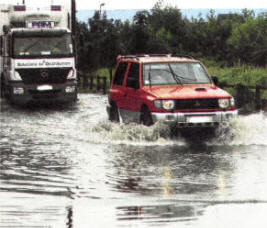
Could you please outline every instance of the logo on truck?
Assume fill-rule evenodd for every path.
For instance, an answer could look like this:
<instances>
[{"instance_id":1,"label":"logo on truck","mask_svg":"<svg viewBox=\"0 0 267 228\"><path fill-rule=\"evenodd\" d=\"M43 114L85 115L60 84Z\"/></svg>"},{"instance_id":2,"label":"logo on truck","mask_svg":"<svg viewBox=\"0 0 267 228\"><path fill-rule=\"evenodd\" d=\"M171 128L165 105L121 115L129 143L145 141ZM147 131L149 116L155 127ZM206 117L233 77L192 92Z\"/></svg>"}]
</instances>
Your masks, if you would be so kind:
<instances>
[{"instance_id":1,"label":"logo on truck","mask_svg":"<svg viewBox=\"0 0 267 228\"><path fill-rule=\"evenodd\" d=\"M46 78L49 76L49 73L47 69L41 69L40 72L41 77Z\"/></svg>"},{"instance_id":2,"label":"logo on truck","mask_svg":"<svg viewBox=\"0 0 267 228\"><path fill-rule=\"evenodd\" d=\"M65 67L73 67L74 65L74 60L71 58L66 58L64 59L50 59L40 60L42 59L36 60L15 60L15 68L19 69L28 68L46 68Z\"/></svg>"}]
</instances>

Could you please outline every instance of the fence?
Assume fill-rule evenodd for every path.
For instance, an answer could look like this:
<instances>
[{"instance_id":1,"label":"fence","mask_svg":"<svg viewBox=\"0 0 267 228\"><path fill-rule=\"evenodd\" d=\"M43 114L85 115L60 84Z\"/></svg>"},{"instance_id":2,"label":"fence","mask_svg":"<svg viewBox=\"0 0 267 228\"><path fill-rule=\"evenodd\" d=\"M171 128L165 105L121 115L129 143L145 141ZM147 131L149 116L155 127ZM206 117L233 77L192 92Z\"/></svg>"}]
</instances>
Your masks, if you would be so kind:
<instances>
[{"instance_id":1,"label":"fence","mask_svg":"<svg viewBox=\"0 0 267 228\"><path fill-rule=\"evenodd\" d=\"M249 103L253 102L255 105L254 109L259 110L265 108L266 102L266 100L263 100L261 96L262 89L263 90L267 90L267 87L265 86L258 86L260 85L254 86L234 85L219 84L219 87L224 88L234 88L236 91L236 99L239 107L241 107ZM254 93L251 92L251 90L254 90Z\"/></svg>"},{"instance_id":2,"label":"fence","mask_svg":"<svg viewBox=\"0 0 267 228\"><path fill-rule=\"evenodd\" d=\"M255 104L255 105L254 109L259 110L263 108L266 108L267 102L267 101L262 99L261 95L263 90L267 90L267 86L251 86L235 85L219 84L219 87L224 88L232 88L236 90L236 98L238 106L241 107L249 103L251 103ZM91 75L91 76L83 78L82 88L85 91L89 89L89 91L95 91L97 92L102 91L106 95L111 79L108 83L107 77L103 76L95 75ZM254 93L250 91L254 89Z\"/></svg>"},{"instance_id":3,"label":"fence","mask_svg":"<svg viewBox=\"0 0 267 228\"><path fill-rule=\"evenodd\" d=\"M83 77L83 81L82 86L83 90L85 91L89 89L90 91L94 91L98 92L102 90L103 94L105 94L107 93L108 85L109 85L107 81L107 77L103 76L96 75L92 75L88 77Z\"/></svg>"}]
</instances>

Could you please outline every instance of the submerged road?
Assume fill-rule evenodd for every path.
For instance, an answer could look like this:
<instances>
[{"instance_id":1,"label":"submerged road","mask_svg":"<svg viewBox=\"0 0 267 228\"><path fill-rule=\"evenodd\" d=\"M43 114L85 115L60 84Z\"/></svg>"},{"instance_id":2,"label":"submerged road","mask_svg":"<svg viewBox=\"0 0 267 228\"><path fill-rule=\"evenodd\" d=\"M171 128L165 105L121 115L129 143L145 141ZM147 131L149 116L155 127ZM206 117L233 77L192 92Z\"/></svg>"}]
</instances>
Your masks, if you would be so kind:
<instances>
[{"instance_id":1,"label":"submerged road","mask_svg":"<svg viewBox=\"0 0 267 228\"><path fill-rule=\"evenodd\" d=\"M164 227L221 228L232 227L236 228L267 227L267 113L258 113L240 117L233 122L234 140L227 137L215 139L198 144L187 143L183 138L171 138L167 126L160 124L149 127L134 124L124 125L109 123L106 112L107 97L100 95L81 94L77 105L73 107L62 107L30 109L15 108L8 105L4 100L0 101L0 227L50 228L127 227Z\"/></svg>"}]
</instances>

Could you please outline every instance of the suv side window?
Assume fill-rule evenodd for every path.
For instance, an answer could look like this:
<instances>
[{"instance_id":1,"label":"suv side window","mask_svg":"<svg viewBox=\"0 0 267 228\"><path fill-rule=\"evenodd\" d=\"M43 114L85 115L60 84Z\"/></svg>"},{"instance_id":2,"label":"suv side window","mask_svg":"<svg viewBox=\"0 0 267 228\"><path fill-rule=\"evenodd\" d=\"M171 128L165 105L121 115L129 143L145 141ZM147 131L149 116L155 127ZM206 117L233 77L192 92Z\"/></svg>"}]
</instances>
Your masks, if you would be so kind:
<instances>
[{"instance_id":1,"label":"suv side window","mask_svg":"<svg viewBox=\"0 0 267 228\"><path fill-rule=\"evenodd\" d=\"M132 63L129 70L127 81L127 87L133 88L135 89L139 89L139 73L140 65L137 63Z\"/></svg>"},{"instance_id":2,"label":"suv side window","mask_svg":"<svg viewBox=\"0 0 267 228\"><path fill-rule=\"evenodd\" d=\"M114 84L117 85L121 85L122 87L124 79L128 64L127 62L120 62L115 74L114 81L113 85Z\"/></svg>"}]
</instances>

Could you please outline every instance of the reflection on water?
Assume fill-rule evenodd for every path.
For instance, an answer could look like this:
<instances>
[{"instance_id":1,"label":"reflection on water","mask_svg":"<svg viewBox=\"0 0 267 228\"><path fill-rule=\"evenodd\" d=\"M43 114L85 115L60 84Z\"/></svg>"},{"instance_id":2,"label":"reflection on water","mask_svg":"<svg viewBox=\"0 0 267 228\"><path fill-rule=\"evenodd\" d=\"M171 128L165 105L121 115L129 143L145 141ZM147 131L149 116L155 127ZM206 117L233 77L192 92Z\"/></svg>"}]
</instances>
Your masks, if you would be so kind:
<instances>
[{"instance_id":1,"label":"reflection on water","mask_svg":"<svg viewBox=\"0 0 267 228\"><path fill-rule=\"evenodd\" d=\"M109 183L115 191L126 192L137 192L143 195L155 195L166 196L175 195L185 197L189 194L197 194L196 197L200 197L200 194L204 196L209 196L216 193L218 187L217 182L217 178L224 169L228 173L232 170L234 165L231 160L231 148L225 147L221 153L228 159L224 161L214 153L215 147L201 146L197 147L185 146L169 146L146 147L146 148L135 146L123 146L117 147L113 146L109 163L113 163L113 167L109 172L108 176L111 181Z\"/></svg>"},{"instance_id":2,"label":"reflection on water","mask_svg":"<svg viewBox=\"0 0 267 228\"><path fill-rule=\"evenodd\" d=\"M202 206L188 205L186 204L184 205L180 204L174 205L166 205L144 206L121 207L119 207L115 209L117 209L117 214L118 220L127 220L125 221L132 220L148 220L147 222L155 223L155 221L161 223L165 222L166 223L182 221L189 221L196 220L201 214L202 210Z\"/></svg>"},{"instance_id":3,"label":"reflection on water","mask_svg":"<svg viewBox=\"0 0 267 228\"><path fill-rule=\"evenodd\" d=\"M66 227L68 210L65 200L54 197L43 195L34 195L22 193L13 193L5 192L1 191L0 196L0 227L25 227L29 228L42 227Z\"/></svg>"},{"instance_id":4,"label":"reflection on water","mask_svg":"<svg viewBox=\"0 0 267 228\"><path fill-rule=\"evenodd\" d=\"M246 222L237 223L231 216L242 219L252 226L251 219L256 219L253 208L267 212L267 181L266 132L267 126L266 115L262 113L241 117L233 122L235 138L230 141L216 140L195 144L190 144L181 138L171 138L170 132L165 124L158 124L152 127L146 127L138 125L121 125L108 122L105 110L107 97L96 95L81 95L79 103L75 107L21 109L10 107L1 100L0 125L0 227L54 227L58 228L117 227L214 227L222 223L226 227L246 227ZM261 222L266 220L263 214L259 213ZM255 222L256 227L261 227L260 222ZM222 214L226 214L225 220Z\"/></svg>"},{"instance_id":5,"label":"reflection on water","mask_svg":"<svg viewBox=\"0 0 267 228\"><path fill-rule=\"evenodd\" d=\"M67 210L68 211L67 216L67 221L66 225L68 225L65 227L69 228L73 228L73 211L72 207L68 207Z\"/></svg>"}]
</instances>

